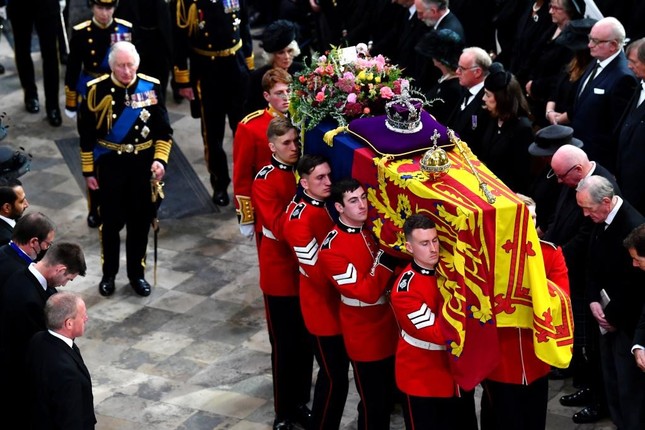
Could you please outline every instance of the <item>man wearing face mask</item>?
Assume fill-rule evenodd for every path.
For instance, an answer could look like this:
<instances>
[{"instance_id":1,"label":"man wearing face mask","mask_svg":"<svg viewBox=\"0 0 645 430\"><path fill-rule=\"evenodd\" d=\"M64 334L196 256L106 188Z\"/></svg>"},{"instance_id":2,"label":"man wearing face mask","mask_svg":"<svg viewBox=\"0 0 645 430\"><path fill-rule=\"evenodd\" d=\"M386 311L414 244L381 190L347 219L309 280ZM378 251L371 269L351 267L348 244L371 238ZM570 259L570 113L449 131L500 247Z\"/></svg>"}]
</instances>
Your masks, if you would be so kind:
<instances>
[{"instance_id":1,"label":"man wearing face mask","mask_svg":"<svg viewBox=\"0 0 645 430\"><path fill-rule=\"evenodd\" d=\"M63 287L79 275L84 276L86 272L86 263L82 249L77 243L61 242L52 245L43 259L11 275L2 287L0 317L0 375L3 393L8 400L1 403L0 412L4 414L15 414L22 417L28 416L30 407L28 386L24 379L27 374L25 357L29 341L36 332L46 329L43 310L47 299L58 292L57 287Z\"/></svg>"},{"instance_id":2,"label":"man wearing face mask","mask_svg":"<svg viewBox=\"0 0 645 430\"><path fill-rule=\"evenodd\" d=\"M42 258L47 250L53 242L55 237L55 225L48 217L40 212L36 212L27 214L18 221L12 235L12 240L7 244L0 247L0 288L12 274L27 266L31 263Z\"/></svg>"}]
</instances>

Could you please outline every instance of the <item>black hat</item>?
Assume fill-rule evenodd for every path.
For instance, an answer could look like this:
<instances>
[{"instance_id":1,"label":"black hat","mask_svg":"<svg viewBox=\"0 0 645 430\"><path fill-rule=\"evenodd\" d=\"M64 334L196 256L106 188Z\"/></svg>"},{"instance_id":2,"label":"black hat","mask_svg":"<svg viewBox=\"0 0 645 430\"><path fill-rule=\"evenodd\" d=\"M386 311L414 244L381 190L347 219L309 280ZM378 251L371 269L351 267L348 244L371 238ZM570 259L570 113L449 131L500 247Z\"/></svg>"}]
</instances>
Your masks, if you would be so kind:
<instances>
[{"instance_id":1,"label":"black hat","mask_svg":"<svg viewBox=\"0 0 645 430\"><path fill-rule=\"evenodd\" d=\"M570 21L566 27L562 31L560 35L555 39L556 43L566 47L573 51L579 51L587 49L589 41L588 36L593 26L598 20L588 18L576 20Z\"/></svg>"},{"instance_id":2,"label":"black hat","mask_svg":"<svg viewBox=\"0 0 645 430\"><path fill-rule=\"evenodd\" d=\"M292 41L297 40L297 28L295 24L288 20L281 19L273 22L266 27L262 35L261 47L268 53L273 53L281 50L287 47Z\"/></svg>"},{"instance_id":3,"label":"black hat","mask_svg":"<svg viewBox=\"0 0 645 430\"><path fill-rule=\"evenodd\" d=\"M529 153L534 156L552 156L562 145L569 144L573 145L579 148L583 147L583 141L573 137L573 128L566 126L556 124L545 127L538 131L535 136L535 142L531 143L528 149Z\"/></svg>"},{"instance_id":4,"label":"black hat","mask_svg":"<svg viewBox=\"0 0 645 430\"><path fill-rule=\"evenodd\" d=\"M435 59L456 71L459 58L465 46L464 42L458 34L449 28L427 32L415 46L415 51L421 55L429 59Z\"/></svg>"},{"instance_id":5,"label":"black hat","mask_svg":"<svg viewBox=\"0 0 645 430\"><path fill-rule=\"evenodd\" d=\"M15 179L21 176L30 170L31 160L31 155L26 153L21 150L16 150L6 146L2 146L0 149L0 179Z\"/></svg>"},{"instance_id":6,"label":"black hat","mask_svg":"<svg viewBox=\"0 0 645 430\"><path fill-rule=\"evenodd\" d=\"M118 5L119 1L117 0L87 0L88 7L90 7L90 8L94 5L106 7L112 7L116 8Z\"/></svg>"},{"instance_id":7,"label":"black hat","mask_svg":"<svg viewBox=\"0 0 645 430\"><path fill-rule=\"evenodd\" d=\"M497 91L503 89L507 87L511 80L512 74L509 72L505 71L502 63L494 62L489 69L489 74L486 78L484 82L484 86L486 90L493 91Z\"/></svg>"}]
</instances>

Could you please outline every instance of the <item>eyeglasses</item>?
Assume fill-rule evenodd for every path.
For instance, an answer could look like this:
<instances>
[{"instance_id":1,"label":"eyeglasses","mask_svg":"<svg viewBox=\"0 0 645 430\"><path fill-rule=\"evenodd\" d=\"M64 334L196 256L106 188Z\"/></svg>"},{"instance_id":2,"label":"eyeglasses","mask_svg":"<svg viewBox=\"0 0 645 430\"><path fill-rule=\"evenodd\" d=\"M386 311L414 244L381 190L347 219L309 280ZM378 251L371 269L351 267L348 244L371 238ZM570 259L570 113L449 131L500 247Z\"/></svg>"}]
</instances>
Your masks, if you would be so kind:
<instances>
[{"instance_id":1,"label":"eyeglasses","mask_svg":"<svg viewBox=\"0 0 645 430\"><path fill-rule=\"evenodd\" d=\"M594 46L596 46L603 43L607 43L614 42L614 40L602 40L589 36L588 39L590 44L591 44Z\"/></svg>"},{"instance_id":2,"label":"eyeglasses","mask_svg":"<svg viewBox=\"0 0 645 430\"><path fill-rule=\"evenodd\" d=\"M47 250L52 246L54 242L53 241L41 240L43 241L39 241L39 245L41 243L45 243L47 246L47 248L44 248L40 247L44 250Z\"/></svg>"},{"instance_id":3,"label":"eyeglasses","mask_svg":"<svg viewBox=\"0 0 645 430\"><path fill-rule=\"evenodd\" d=\"M473 70L481 67L476 65L475 66L469 67L464 67L459 65L456 70L460 72L463 72L469 70Z\"/></svg>"},{"instance_id":4,"label":"eyeglasses","mask_svg":"<svg viewBox=\"0 0 645 430\"><path fill-rule=\"evenodd\" d=\"M560 6L559 6L556 4L551 3L550 5L549 3L549 8L555 10L564 10L564 8Z\"/></svg>"},{"instance_id":5,"label":"eyeglasses","mask_svg":"<svg viewBox=\"0 0 645 430\"><path fill-rule=\"evenodd\" d=\"M547 178L557 177L557 179L562 180L571 172L578 167L582 165L578 164L577 164L573 166L562 175L559 175L555 173L553 169L550 169L548 173L547 174Z\"/></svg>"}]
</instances>

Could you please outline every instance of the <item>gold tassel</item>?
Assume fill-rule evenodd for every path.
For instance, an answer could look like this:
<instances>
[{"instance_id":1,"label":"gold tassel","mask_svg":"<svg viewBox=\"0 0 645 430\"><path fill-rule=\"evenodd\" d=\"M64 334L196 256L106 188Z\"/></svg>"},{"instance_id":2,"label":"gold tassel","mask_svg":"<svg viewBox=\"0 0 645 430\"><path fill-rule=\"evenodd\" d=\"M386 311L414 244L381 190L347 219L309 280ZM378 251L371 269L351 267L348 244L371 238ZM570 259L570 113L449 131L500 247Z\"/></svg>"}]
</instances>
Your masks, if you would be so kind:
<instances>
[{"instance_id":1,"label":"gold tassel","mask_svg":"<svg viewBox=\"0 0 645 430\"><path fill-rule=\"evenodd\" d=\"M333 147L333 140L335 136L342 132L344 132L348 130L348 126L342 126L324 133L323 140L328 146Z\"/></svg>"}]
</instances>

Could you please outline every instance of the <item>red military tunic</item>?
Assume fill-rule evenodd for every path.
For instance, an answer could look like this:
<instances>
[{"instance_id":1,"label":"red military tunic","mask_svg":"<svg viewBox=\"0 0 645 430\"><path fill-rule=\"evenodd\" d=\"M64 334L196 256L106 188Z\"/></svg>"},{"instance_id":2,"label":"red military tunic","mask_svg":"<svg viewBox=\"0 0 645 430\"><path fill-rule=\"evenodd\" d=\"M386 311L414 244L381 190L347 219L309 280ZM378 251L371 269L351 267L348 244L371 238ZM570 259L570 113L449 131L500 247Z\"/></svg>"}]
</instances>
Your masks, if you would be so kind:
<instances>
[{"instance_id":1,"label":"red military tunic","mask_svg":"<svg viewBox=\"0 0 645 430\"><path fill-rule=\"evenodd\" d=\"M341 334L338 312L340 300L338 293L322 274L317 263L319 248L327 234L333 227L334 223L325 206L324 202L313 198L304 193L298 201L293 201L287 209L288 218L284 226L284 237L294 251L299 263L300 277L300 296L301 308L307 329L313 336L332 336Z\"/></svg>"},{"instance_id":2,"label":"red military tunic","mask_svg":"<svg viewBox=\"0 0 645 430\"><path fill-rule=\"evenodd\" d=\"M391 292L390 300L401 331L396 353L395 366L396 383L399 389L406 394L419 397L453 397L459 394L458 386L450 372L449 357L445 347L446 340L441 327L443 299L437 285L433 270L424 269L412 261L398 277Z\"/></svg>"},{"instance_id":3,"label":"red military tunic","mask_svg":"<svg viewBox=\"0 0 645 430\"><path fill-rule=\"evenodd\" d=\"M288 243L284 240L282 229L286 216L286 209L296 192L296 181L292 165L285 164L272 157L271 164L263 167L256 176L252 186L252 203L255 210L256 218L255 222L260 228L264 237L260 242L259 257L260 279L260 286L265 295L280 296L297 296L299 287L298 263Z\"/></svg>"},{"instance_id":4,"label":"red military tunic","mask_svg":"<svg viewBox=\"0 0 645 430\"><path fill-rule=\"evenodd\" d=\"M532 329L525 329L506 327L498 329L499 347L502 352L500 363L497 368L486 378L493 381L512 384L520 384L527 385L548 374L550 370L550 366L539 359L535 354ZM540 241L545 267L546 277L560 287L568 294L569 290L568 272L561 248L549 242Z\"/></svg>"},{"instance_id":5,"label":"red military tunic","mask_svg":"<svg viewBox=\"0 0 645 430\"><path fill-rule=\"evenodd\" d=\"M396 347L397 333L396 321L385 297L385 290L390 286L393 275L393 271L376 261L378 247L372 233L362 228L356 228L345 225L339 219L338 223L325 239L320 250L319 262L326 277L341 295L340 320L345 345L349 358L356 361L377 361L394 355Z\"/></svg>"},{"instance_id":6,"label":"red military tunic","mask_svg":"<svg viewBox=\"0 0 645 430\"><path fill-rule=\"evenodd\" d=\"M250 113L238 124L235 134L233 145L233 186L236 210L241 224L254 224L254 211L251 202L251 195L252 185L256 174L262 167L271 163L271 151L266 133L270 122L275 117L283 115L270 106L268 108ZM259 235L262 226L255 224L255 230Z\"/></svg>"}]
</instances>

